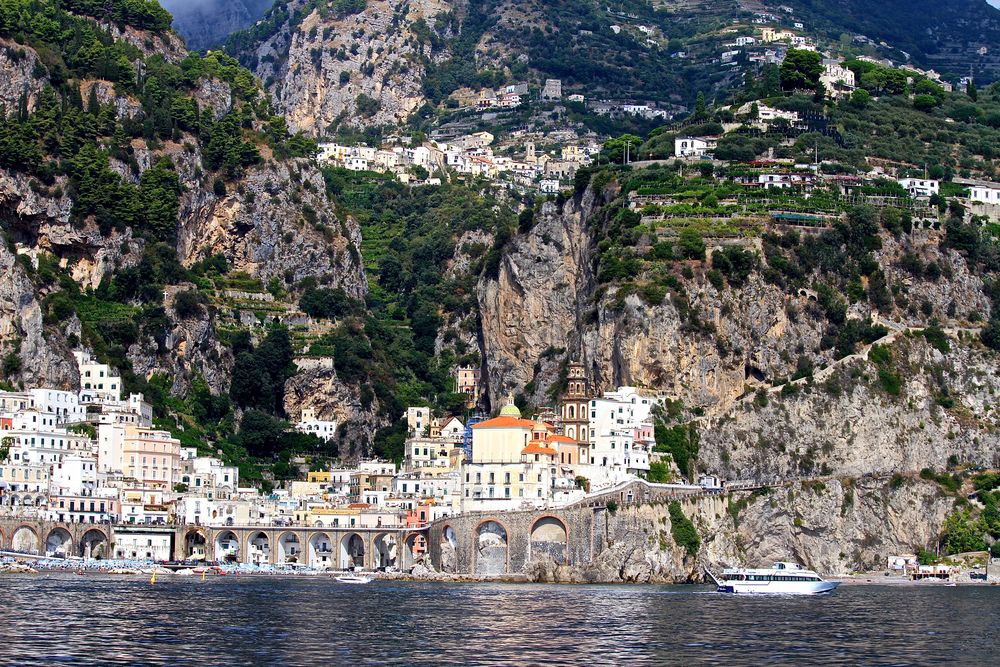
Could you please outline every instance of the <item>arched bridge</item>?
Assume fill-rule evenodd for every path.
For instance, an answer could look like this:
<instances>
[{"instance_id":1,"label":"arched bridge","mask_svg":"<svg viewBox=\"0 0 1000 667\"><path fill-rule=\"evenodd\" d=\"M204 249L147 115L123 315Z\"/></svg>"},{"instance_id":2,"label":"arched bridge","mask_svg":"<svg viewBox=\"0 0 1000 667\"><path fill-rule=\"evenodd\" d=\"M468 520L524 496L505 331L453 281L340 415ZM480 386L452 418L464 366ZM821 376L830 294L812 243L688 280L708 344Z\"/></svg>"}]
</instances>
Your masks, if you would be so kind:
<instances>
[{"instance_id":1,"label":"arched bridge","mask_svg":"<svg viewBox=\"0 0 1000 667\"><path fill-rule=\"evenodd\" d=\"M0 550L32 556L74 556L105 559L124 559L169 558L173 560L197 559L271 565L292 563L325 569L411 567L426 551L425 529L390 527L297 527L251 526L214 527L193 525L167 526L68 523L4 518L0 520Z\"/></svg>"}]
</instances>

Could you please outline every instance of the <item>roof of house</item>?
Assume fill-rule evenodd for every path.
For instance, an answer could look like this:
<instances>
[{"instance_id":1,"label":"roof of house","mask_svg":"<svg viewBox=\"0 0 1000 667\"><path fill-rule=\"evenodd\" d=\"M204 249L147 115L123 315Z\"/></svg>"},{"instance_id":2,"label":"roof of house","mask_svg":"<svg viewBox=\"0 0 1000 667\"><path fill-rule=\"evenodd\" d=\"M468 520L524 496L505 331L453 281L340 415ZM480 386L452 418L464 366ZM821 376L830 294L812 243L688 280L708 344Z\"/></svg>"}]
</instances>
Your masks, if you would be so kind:
<instances>
[{"instance_id":1,"label":"roof of house","mask_svg":"<svg viewBox=\"0 0 1000 667\"><path fill-rule=\"evenodd\" d=\"M508 416L500 416L478 423L473 426L474 429L491 428L522 428L530 430L534 427L534 421Z\"/></svg>"},{"instance_id":2,"label":"roof of house","mask_svg":"<svg viewBox=\"0 0 1000 667\"><path fill-rule=\"evenodd\" d=\"M581 444L576 440L567 436L555 434L551 435L547 438L547 442L551 442L571 444Z\"/></svg>"},{"instance_id":3,"label":"roof of house","mask_svg":"<svg viewBox=\"0 0 1000 667\"><path fill-rule=\"evenodd\" d=\"M522 454L545 454L555 456L559 455L557 451L551 448L545 446L540 443L533 441L526 446L522 451Z\"/></svg>"}]
</instances>

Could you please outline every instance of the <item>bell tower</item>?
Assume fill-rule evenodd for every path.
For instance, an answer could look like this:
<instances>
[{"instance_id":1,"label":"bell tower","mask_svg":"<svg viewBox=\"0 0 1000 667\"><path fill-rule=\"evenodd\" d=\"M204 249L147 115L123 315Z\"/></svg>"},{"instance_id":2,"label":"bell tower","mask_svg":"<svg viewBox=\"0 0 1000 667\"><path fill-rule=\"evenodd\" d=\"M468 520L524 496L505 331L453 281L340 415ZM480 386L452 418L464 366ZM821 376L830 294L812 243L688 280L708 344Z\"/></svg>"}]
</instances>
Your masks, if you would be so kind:
<instances>
[{"instance_id":1,"label":"bell tower","mask_svg":"<svg viewBox=\"0 0 1000 667\"><path fill-rule=\"evenodd\" d=\"M560 402L560 413L562 418L564 434L568 437L581 442L589 442L589 413L588 409L589 391L583 365L574 359L568 367L567 380L567 389Z\"/></svg>"}]
</instances>

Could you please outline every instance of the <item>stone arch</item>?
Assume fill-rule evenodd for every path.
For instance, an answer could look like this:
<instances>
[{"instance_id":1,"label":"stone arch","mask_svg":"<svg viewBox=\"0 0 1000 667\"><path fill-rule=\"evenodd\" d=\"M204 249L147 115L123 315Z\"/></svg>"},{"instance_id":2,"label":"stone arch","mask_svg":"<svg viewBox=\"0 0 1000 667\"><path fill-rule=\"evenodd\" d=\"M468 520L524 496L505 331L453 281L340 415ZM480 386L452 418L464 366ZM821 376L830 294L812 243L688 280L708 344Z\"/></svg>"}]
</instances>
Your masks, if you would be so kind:
<instances>
[{"instance_id":1,"label":"stone arch","mask_svg":"<svg viewBox=\"0 0 1000 667\"><path fill-rule=\"evenodd\" d=\"M291 562L298 563L302 562L302 552L303 548L298 535L290 531L286 531L279 536L277 543L278 563L287 563Z\"/></svg>"},{"instance_id":2,"label":"stone arch","mask_svg":"<svg viewBox=\"0 0 1000 667\"><path fill-rule=\"evenodd\" d=\"M110 543L107 535L103 530L96 528L92 528L85 532L80 541L80 546L79 555L84 558L91 559L101 559L105 558L109 555Z\"/></svg>"},{"instance_id":3,"label":"stone arch","mask_svg":"<svg viewBox=\"0 0 1000 667\"><path fill-rule=\"evenodd\" d=\"M308 565L315 568L329 569L333 567L333 560L334 556L333 547L333 543L330 537L327 533L317 532L310 537L308 545Z\"/></svg>"},{"instance_id":4,"label":"stone arch","mask_svg":"<svg viewBox=\"0 0 1000 667\"><path fill-rule=\"evenodd\" d=\"M340 550L339 565L340 569L351 569L357 567L365 568L365 547L364 540L359 533L349 533L340 540Z\"/></svg>"},{"instance_id":5,"label":"stone arch","mask_svg":"<svg viewBox=\"0 0 1000 667\"><path fill-rule=\"evenodd\" d=\"M495 575L508 573L509 567L509 533L504 525L496 519L485 519L476 526L473 536L475 544L474 555L474 573L478 575Z\"/></svg>"},{"instance_id":6,"label":"stone arch","mask_svg":"<svg viewBox=\"0 0 1000 667\"><path fill-rule=\"evenodd\" d=\"M247 562L257 565L266 564L270 563L271 550L270 539L267 533L263 531L258 531L248 535L246 546L246 552Z\"/></svg>"},{"instance_id":7,"label":"stone arch","mask_svg":"<svg viewBox=\"0 0 1000 667\"><path fill-rule=\"evenodd\" d=\"M581 426L579 436L577 440L580 442L589 442L588 426Z\"/></svg>"},{"instance_id":8,"label":"stone arch","mask_svg":"<svg viewBox=\"0 0 1000 667\"><path fill-rule=\"evenodd\" d=\"M568 414L568 418L571 419L575 419L576 417L576 406L572 404L571 404L567 406Z\"/></svg>"},{"instance_id":9,"label":"stone arch","mask_svg":"<svg viewBox=\"0 0 1000 667\"><path fill-rule=\"evenodd\" d=\"M41 545L39 536L35 529L30 526L25 525L21 525L14 530L11 537L11 550L35 555L39 555Z\"/></svg>"},{"instance_id":10,"label":"stone arch","mask_svg":"<svg viewBox=\"0 0 1000 667\"><path fill-rule=\"evenodd\" d=\"M375 535L372 541L372 547L371 551L373 559L373 566L376 570L391 567L397 566L399 552L396 535L389 532L383 532Z\"/></svg>"},{"instance_id":11,"label":"stone arch","mask_svg":"<svg viewBox=\"0 0 1000 667\"><path fill-rule=\"evenodd\" d=\"M457 536L454 529L451 525L446 524L441 528L440 543L440 569L444 572L455 572L457 569Z\"/></svg>"},{"instance_id":12,"label":"stone arch","mask_svg":"<svg viewBox=\"0 0 1000 667\"><path fill-rule=\"evenodd\" d=\"M44 495L38 495L35 500L35 505L38 507L42 507L47 505L47 501Z\"/></svg>"},{"instance_id":13,"label":"stone arch","mask_svg":"<svg viewBox=\"0 0 1000 667\"><path fill-rule=\"evenodd\" d=\"M572 439L576 439L576 425L566 425L566 436Z\"/></svg>"},{"instance_id":14,"label":"stone arch","mask_svg":"<svg viewBox=\"0 0 1000 667\"><path fill-rule=\"evenodd\" d=\"M214 547L215 551L215 559L219 561L226 561L235 562L239 560L240 554L240 543L238 538L234 531L228 530L224 530L216 536Z\"/></svg>"},{"instance_id":15,"label":"stone arch","mask_svg":"<svg viewBox=\"0 0 1000 667\"><path fill-rule=\"evenodd\" d=\"M545 555L550 556L559 564L568 564L568 530L564 521L560 518L553 515L547 515L538 518L532 525L529 541L529 560Z\"/></svg>"},{"instance_id":16,"label":"stone arch","mask_svg":"<svg viewBox=\"0 0 1000 667\"><path fill-rule=\"evenodd\" d=\"M404 539L402 552L403 562L403 569L408 570L413 567L426 550L426 541L423 533L410 533Z\"/></svg>"},{"instance_id":17,"label":"stone arch","mask_svg":"<svg viewBox=\"0 0 1000 667\"><path fill-rule=\"evenodd\" d=\"M73 554L73 539L71 534L66 528L60 527L56 527L49 532L46 538L45 547L45 554L64 558Z\"/></svg>"},{"instance_id":18,"label":"stone arch","mask_svg":"<svg viewBox=\"0 0 1000 667\"><path fill-rule=\"evenodd\" d=\"M202 560L207 558L207 539L204 531L199 528L194 528L186 532L184 539L184 551L183 555L185 560Z\"/></svg>"}]
</instances>

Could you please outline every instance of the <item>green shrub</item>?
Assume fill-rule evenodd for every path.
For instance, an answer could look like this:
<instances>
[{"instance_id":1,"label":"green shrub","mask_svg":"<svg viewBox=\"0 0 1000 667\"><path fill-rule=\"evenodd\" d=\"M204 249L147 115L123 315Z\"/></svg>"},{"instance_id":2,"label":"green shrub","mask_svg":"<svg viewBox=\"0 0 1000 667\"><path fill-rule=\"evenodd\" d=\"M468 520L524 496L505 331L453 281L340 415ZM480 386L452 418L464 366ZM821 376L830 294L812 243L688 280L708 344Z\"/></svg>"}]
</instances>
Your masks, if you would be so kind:
<instances>
[{"instance_id":1,"label":"green shrub","mask_svg":"<svg viewBox=\"0 0 1000 667\"><path fill-rule=\"evenodd\" d=\"M672 501L668 507L671 524L671 534L675 543L679 546L683 547L686 553L691 556L696 556L700 547L700 538L693 524L683 512L680 505L677 501Z\"/></svg>"}]
</instances>

